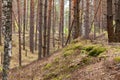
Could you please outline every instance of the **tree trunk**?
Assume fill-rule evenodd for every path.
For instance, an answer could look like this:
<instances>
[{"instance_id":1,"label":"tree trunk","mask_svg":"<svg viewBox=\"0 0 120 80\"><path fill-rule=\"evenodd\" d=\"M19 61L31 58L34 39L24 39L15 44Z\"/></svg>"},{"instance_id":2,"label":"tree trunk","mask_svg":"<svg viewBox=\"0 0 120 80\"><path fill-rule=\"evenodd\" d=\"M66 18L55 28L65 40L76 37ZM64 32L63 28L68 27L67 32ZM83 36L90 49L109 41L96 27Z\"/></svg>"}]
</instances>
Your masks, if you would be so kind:
<instances>
[{"instance_id":1,"label":"tree trunk","mask_svg":"<svg viewBox=\"0 0 120 80\"><path fill-rule=\"evenodd\" d=\"M115 35L116 39L115 37L115 42L120 42L120 0L118 0L117 2L116 0L115 7L115 12L116 16L115 18L116 26L115 31Z\"/></svg>"},{"instance_id":2,"label":"tree trunk","mask_svg":"<svg viewBox=\"0 0 120 80\"><path fill-rule=\"evenodd\" d=\"M44 27L43 25L44 29L44 40L43 53L44 58L46 55L46 35L47 37L46 32L47 28L46 30L47 26L47 1L49 0L45 0L44 11Z\"/></svg>"},{"instance_id":3,"label":"tree trunk","mask_svg":"<svg viewBox=\"0 0 120 80\"><path fill-rule=\"evenodd\" d=\"M17 0L18 13L18 24L19 30L18 28L19 38L19 66L21 66L21 27L20 22L21 24L20 17L20 2L21 1Z\"/></svg>"},{"instance_id":4,"label":"tree trunk","mask_svg":"<svg viewBox=\"0 0 120 80\"><path fill-rule=\"evenodd\" d=\"M85 12L85 27L84 25L85 29L85 37L84 35L85 39L88 39L89 37L89 31L90 27L89 20L89 0L86 0L86 5L85 9L86 7Z\"/></svg>"},{"instance_id":5,"label":"tree trunk","mask_svg":"<svg viewBox=\"0 0 120 80\"><path fill-rule=\"evenodd\" d=\"M34 53L34 0L31 0L30 5L30 52Z\"/></svg>"},{"instance_id":6,"label":"tree trunk","mask_svg":"<svg viewBox=\"0 0 120 80\"><path fill-rule=\"evenodd\" d=\"M60 21L61 32L61 36L62 40L61 38L62 44L62 48L64 45L64 0L60 0L60 6L61 4L60 11L60 18L61 16Z\"/></svg>"},{"instance_id":7,"label":"tree trunk","mask_svg":"<svg viewBox=\"0 0 120 80\"><path fill-rule=\"evenodd\" d=\"M43 10L42 4L42 0L39 0L39 45L38 48L39 48L38 52L39 50L38 55L38 59L41 59L42 55L42 8Z\"/></svg>"},{"instance_id":8,"label":"tree trunk","mask_svg":"<svg viewBox=\"0 0 120 80\"><path fill-rule=\"evenodd\" d=\"M25 34L26 22L26 0L24 0L24 20L23 25L24 23L23 28L23 50L25 50Z\"/></svg>"},{"instance_id":9,"label":"tree trunk","mask_svg":"<svg viewBox=\"0 0 120 80\"><path fill-rule=\"evenodd\" d=\"M75 39L79 37L80 35L80 30L79 17L79 0L74 0L74 23L73 27L74 25L73 34L73 39Z\"/></svg>"},{"instance_id":10,"label":"tree trunk","mask_svg":"<svg viewBox=\"0 0 120 80\"><path fill-rule=\"evenodd\" d=\"M12 43L11 45L12 41L12 34L11 30L12 26L12 0L2 0L2 5L3 19L3 24L2 25L5 29L4 33L5 31L4 36L4 56L3 67L2 80L8 80L8 76L10 61L11 53L12 49L11 51Z\"/></svg>"},{"instance_id":11,"label":"tree trunk","mask_svg":"<svg viewBox=\"0 0 120 80\"><path fill-rule=\"evenodd\" d=\"M68 33L70 33L71 20L71 0L69 0L69 24L68 29ZM70 41L70 37L68 42L70 43L71 39Z\"/></svg>"},{"instance_id":12,"label":"tree trunk","mask_svg":"<svg viewBox=\"0 0 120 80\"><path fill-rule=\"evenodd\" d=\"M53 25L52 30L53 36L52 34L53 38L53 47L55 47L55 28L56 24L55 17L55 1L53 0Z\"/></svg>"},{"instance_id":13,"label":"tree trunk","mask_svg":"<svg viewBox=\"0 0 120 80\"><path fill-rule=\"evenodd\" d=\"M48 15L48 26L46 27L48 27L47 31L48 29L47 34L48 38L47 39L47 55L50 55L50 40L51 28L51 14L52 4L52 0L49 0L49 4Z\"/></svg>"},{"instance_id":14,"label":"tree trunk","mask_svg":"<svg viewBox=\"0 0 120 80\"><path fill-rule=\"evenodd\" d=\"M107 24L108 36L108 40L109 42L113 42L114 40L114 31L113 24L113 20L112 7L112 1L114 0L107 0Z\"/></svg>"},{"instance_id":15,"label":"tree trunk","mask_svg":"<svg viewBox=\"0 0 120 80\"><path fill-rule=\"evenodd\" d=\"M1 32L2 26L2 1L0 0L0 45L2 45L2 36Z\"/></svg>"}]
</instances>

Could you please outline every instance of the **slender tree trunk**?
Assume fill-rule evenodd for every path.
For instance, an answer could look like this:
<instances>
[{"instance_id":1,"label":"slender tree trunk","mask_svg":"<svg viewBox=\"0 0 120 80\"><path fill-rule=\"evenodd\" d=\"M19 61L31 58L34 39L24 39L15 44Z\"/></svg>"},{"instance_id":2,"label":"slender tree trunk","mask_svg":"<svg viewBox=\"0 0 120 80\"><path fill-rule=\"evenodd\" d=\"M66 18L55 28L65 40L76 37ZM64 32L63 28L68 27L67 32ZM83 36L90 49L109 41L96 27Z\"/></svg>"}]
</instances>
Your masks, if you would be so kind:
<instances>
[{"instance_id":1,"label":"slender tree trunk","mask_svg":"<svg viewBox=\"0 0 120 80\"><path fill-rule=\"evenodd\" d=\"M36 2L38 2L37 6L37 10L36 13L37 11L36 18L36 24L35 37L35 49L36 51L38 47L37 43L38 37L38 33L39 29L38 31L39 25L39 12L40 6L39 8L40 4L39 6L39 0Z\"/></svg>"},{"instance_id":2,"label":"slender tree trunk","mask_svg":"<svg viewBox=\"0 0 120 80\"><path fill-rule=\"evenodd\" d=\"M21 66L21 28L20 21L21 23L20 18L20 2L21 1L17 0L18 13L18 26L19 30L18 28L19 38L19 66Z\"/></svg>"},{"instance_id":3,"label":"slender tree trunk","mask_svg":"<svg viewBox=\"0 0 120 80\"><path fill-rule=\"evenodd\" d=\"M62 44L62 48L64 45L64 0L60 0L60 28L61 30L60 31Z\"/></svg>"},{"instance_id":4,"label":"slender tree trunk","mask_svg":"<svg viewBox=\"0 0 120 80\"><path fill-rule=\"evenodd\" d=\"M68 33L70 33L71 20L71 0L69 0L69 22ZM70 43L71 39L70 41L70 38L68 42Z\"/></svg>"},{"instance_id":5,"label":"slender tree trunk","mask_svg":"<svg viewBox=\"0 0 120 80\"><path fill-rule=\"evenodd\" d=\"M34 0L31 0L30 5L30 50L33 54L34 52Z\"/></svg>"},{"instance_id":6,"label":"slender tree trunk","mask_svg":"<svg viewBox=\"0 0 120 80\"><path fill-rule=\"evenodd\" d=\"M96 37L96 32L97 22L97 18L95 16L94 24L94 40ZM94 0L94 17L95 15L97 10L97 8L96 4L97 4L96 0Z\"/></svg>"},{"instance_id":7,"label":"slender tree trunk","mask_svg":"<svg viewBox=\"0 0 120 80\"><path fill-rule=\"evenodd\" d=\"M47 39L47 55L50 55L50 40L51 28L51 16L52 4L52 0L49 0L49 4L48 15L48 26L46 27L48 27L47 31L48 29L47 34L48 38Z\"/></svg>"},{"instance_id":8,"label":"slender tree trunk","mask_svg":"<svg viewBox=\"0 0 120 80\"><path fill-rule=\"evenodd\" d=\"M46 36L47 24L47 1L49 0L45 0L44 11L44 40L43 53L44 58L46 55L46 38L47 34Z\"/></svg>"},{"instance_id":9,"label":"slender tree trunk","mask_svg":"<svg viewBox=\"0 0 120 80\"><path fill-rule=\"evenodd\" d=\"M2 33L1 29L2 31L2 1L0 0L0 45L2 45L2 36L1 31Z\"/></svg>"},{"instance_id":10,"label":"slender tree trunk","mask_svg":"<svg viewBox=\"0 0 120 80\"><path fill-rule=\"evenodd\" d=\"M26 0L24 0L24 20L23 25L24 23L23 28L23 50L25 50L25 34L26 22Z\"/></svg>"},{"instance_id":11,"label":"slender tree trunk","mask_svg":"<svg viewBox=\"0 0 120 80\"><path fill-rule=\"evenodd\" d=\"M38 45L39 50L38 55L38 59L41 59L42 55L42 8L43 10L42 4L42 0L39 0L39 47Z\"/></svg>"},{"instance_id":12,"label":"slender tree trunk","mask_svg":"<svg viewBox=\"0 0 120 80\"><path fill-rule=\"evenodd\" d=\"M86 4L85 17L85 38L88 39L89 37L89 31L90 27L89 20L89 0L86 0Z\"/></svg>"},{"instance_id":13,"label":"slender tree trunk","mask_svg":"<svg viewBox=\"0 0 120 80\"><path fill-rule=\"evenodd\" d=\"M55 18L55 1L53 0L53 25L52 30L53 36L52 34L53 38L53 47L55 47L55 27L56 23Z\"/></svg>"},{"instance_id":14,"label":"slender tree trunk","mask_svg":"<svg viewBox=\"0 0 120 80\"><path fill-rule=\"evenodd\" d=\"M11 30L12 26L12 0L2 0L2 5L3 19L3 23L5 23L1 25L5 28L5 29L4 33L5 31L4 36L4 56L3 67L2 80L8 80L8 76L10 61L11 53L12 49L11 51L12 43L11 45L12 41L12 34Z\"/></svg>"}]
</instances>

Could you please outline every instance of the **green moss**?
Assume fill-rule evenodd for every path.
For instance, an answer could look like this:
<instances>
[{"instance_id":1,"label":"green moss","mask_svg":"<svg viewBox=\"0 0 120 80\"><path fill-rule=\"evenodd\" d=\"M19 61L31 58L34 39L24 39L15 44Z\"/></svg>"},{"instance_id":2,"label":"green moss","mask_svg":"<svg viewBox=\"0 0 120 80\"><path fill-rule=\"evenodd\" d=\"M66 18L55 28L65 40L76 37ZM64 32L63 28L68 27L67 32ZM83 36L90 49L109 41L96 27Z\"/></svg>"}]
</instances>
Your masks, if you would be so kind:
<instances>
[{"instance_id":1,"label":"green moss","mask_svg":"<svg viewBox=\"0 0 120 80\"><path fill-rule=\"evenodd\" d=\"M120 63L120 55L119 57L115 57L113 60L118 63Z\"/></svg>"},{"instance_id":2,"label":"green moss","mask_svg":"<svg viewBox=\"0 0 120 80\"><path fill-rule=\"evenodd\" d=\"M3 69L1 65L0 67L0 72L2 72L2 68Z\"/></svg>"},{"instance_id":3,"label":"green moss","mask_svg":"<svg viewBox=\"0 0 120 80\"><path fill-rule=\"evenodd\" d=\"M79 42L80 41L79 38L74 40L70 43L74 44Z\"/></svg>"},{"instance_id":4,"label":"green moss","mask_svg":"<svg viewBox=\"0 0 120 80\"><path fill-rule=\"evenodd\" d=\"M95 46L91 45L87 45L89 46L86 46L82 49L85 50L88 52L92 50Z\"/></svg>"},{"instance_id":5,"label":"green moss","mask_svg":"<svg viewBox=\"0 0 120 80\"><path fill-rule=\"evenodd\" d=\"M73 50L70 50L63 53L64 58L65 57L72 55L74 52Z\"/></svg>"},{"instance_id":6,"label":"green moss","mask_svg":"<svg viewBox=\"0 0 120 80\"><path fill-rule=\"evenodd\" d=\"M48 69L52 67L52 64L51 63L47 63L44 67L43 69Z\"/></svg>"},{"instance_id":7,"label":"green moss","mask_svg":"<svg viewBox=\"0 0 120 80\"><path fill-rule=\"evenodd\" d=\"M105 51L106 51L106 48L100 47L96 47L94 48L90 51L88 55L91 56L96 57Z\"/></svg>"},{"instance_id":8,"label":"green moss","mask_svg":"<svg viewBox=\"0 0 120 80\"><path fill-rule=\"evenodd\" d=\"M50 80L65 80L69 78L70 78L71 75L69 74L63 74L59 76L52 79Z\"/></svg>"},{"instance_id":9,"label":"green moss","mask_svg":"<svg viewBox=\"0 0 120 80\"><path fill-rule=\"evenodd\" d=\"M90 57L84 57L84 59L83 57L81 62L84 64L89 64L92 60L92 58Z\"/></svg>"},{"instance_id":10,"label":"green moss","mask_svg":"<svg viewBox=\"0 0 120 80\"><path fill-rule=\"evenodd\" d=\"M60 59L61 58L56 57L54 60L54 63L59 63Z\"/></svg>"},{"instance_id":11,"label":"green moss","mask_svg":"<svg viewBox=\"0 0 120 80\"><path fill-rule=\"evenodd\" d=\"M77 43L75 44L71 44L69 45L64 48L64 52L69 50L73 50L80 49L82 48L82 44L81 43Z\"/></svg>"},{"instance_id":12,"label":"green moss","mask_svg":"<svg viewBox=\"0 0 120 80\"><path fill-rule=\"evenodd\" d=\"M77 65L73 65L68 68L68 70L69 72L77 70L79 67L79 65L75 64Z\"/></svg>"},{"instance_id":13,"label":"green moss","mask_svg":"<svg viewBox=\"0 0 120 80\"><path fill-rule=\"evenodd\" d=\"M58 74L54 72L50 72L52 73L48 73L45 75L44 76L43 80L49 80L54 79L55 80L56 77L57 79Z\"/></svg>"}]
</instances>

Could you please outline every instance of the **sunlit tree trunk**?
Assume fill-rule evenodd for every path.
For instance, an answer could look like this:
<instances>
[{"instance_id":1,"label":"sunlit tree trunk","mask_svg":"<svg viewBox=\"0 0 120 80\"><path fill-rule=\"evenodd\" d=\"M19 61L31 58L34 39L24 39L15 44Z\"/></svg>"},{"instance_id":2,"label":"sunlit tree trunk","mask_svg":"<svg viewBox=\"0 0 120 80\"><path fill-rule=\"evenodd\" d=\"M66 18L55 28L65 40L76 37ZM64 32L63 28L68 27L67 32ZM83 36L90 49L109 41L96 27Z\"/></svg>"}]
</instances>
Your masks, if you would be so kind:
<instances>
[{"instance_id":1,"label":"sunlit tree trunk","mask_svg":"<svg viewBox=\"0 0 120 80\"><path fill-rule=\"evenodd\" d=\"M39 6L39 1L40 0L36 1L37 6L36 13L36 24L35 28L36 26L35 31L35 50L37 50L39 46L38 45L38 35L39 23L39 12L40 6L39 8L40 4Z\"/></svg>"}]
</instances>

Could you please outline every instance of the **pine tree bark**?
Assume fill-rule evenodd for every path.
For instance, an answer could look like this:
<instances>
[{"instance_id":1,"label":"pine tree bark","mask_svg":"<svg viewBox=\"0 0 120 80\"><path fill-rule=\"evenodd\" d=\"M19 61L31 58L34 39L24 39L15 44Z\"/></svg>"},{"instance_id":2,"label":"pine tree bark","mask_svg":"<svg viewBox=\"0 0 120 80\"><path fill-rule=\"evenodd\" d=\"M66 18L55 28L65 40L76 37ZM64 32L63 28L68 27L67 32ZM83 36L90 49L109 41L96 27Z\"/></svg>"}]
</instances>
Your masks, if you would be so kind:
<instances>
[{"instance_id":1,"label":"pine tree bark","mask_svg":"<svg viewBox=\"0 0 120 80\"><path fill-rule=\"evenodd\" d=\"M74 0L73 4L74 2L74 23L73 27L74 25L73 34L73 39L75 39L79 37L80 35L80 30L79 17L79 0Z\"/></svg>"},{"instance_id":2,"label":"pine tree bark","mask_svg":"<svg viewBox=\"0 0 120 80\"><path fill-rule=\"evenodd\" d=\"M71 33L70 32L71 20L71 0L69 0L69 23L68 30L69 32L67 33ZM70 37L68 42L70 43L71 39L70 41Z\"/></svg>"},{"instance_id":3,"label":"pine tree bark","mask_svg":"<svg viewBox=\"0 0 120 80\"><path fill-rule=\"evenodd\" d=\"M19 66L21 66L22 65L21 60L22 56L21 58L21 27L20 14L20 2L21 1L17 0L17 4L18 12L18 26L19 30L18 28L19 38Z\"/></svg>"},{"instance_id":4,"label":"pine tree bark","mask_svg":"<svg viewBox=\"0 0 120 80\"><path fill-rule=\"evenodd\" d=\"M26 22L26 0L24 0L24 20L23 25L24 23L23 28L23 50L25 50L25 34Z\"/></svg>"},{"instance_id":5,"label":"pine tree bark","mask_svg":"<svg viewBox=\"0 0 120 80\"><path fill-rule=\"evenodd\" d=\"M39 0L39 44L38 49L39 47L38 54L38 59L41 59L42 55L42 13L43 15L42 11L43 7L42 4L42 0Z\"/></svg>"},{"instance_id":6,"label":"pine tree bark","mask_svg":"<svg viewBox=\"0 0 120 80\"><path fill-rule=\"evenodd\" d=\"M117 0L115 4L115 13L116 15L115 20L116 24L115 31L115 42L120 42L120 0Z\"/></svg>"},{"instance_id":7,"label":"pine tree bark","mask_svg":"<svg viewBox=\"0 0 120 80\"><path fill-rule=\"evenodd\" d=\"M44 29L44 40L43 51L43 55L45 58L46 54L46 38L47 34L46 36L47 32L46 34L47 28L47 5L48 1L47 3L48 0L45 0L44 11L44 27L43 25Z\"/></svg>"},{"instance_id":8,"label":"pine tree bark","mask_svg":"<svg viewBox=\"0 0 120 80\"><path fill-rule=\"evenodd\" d=\"M0 45L2 45L2 33L1 35L2 31L1 28L2 30L2 1L0 0Z\"/></svg>"},{"instance_id":9,"label":"pine tree bark","mask_svg":"<svg viewBox=\"0 0 120 80\"><path fill-rule=\"evenodd\" d=\"M60 27L61 31L60 29L61 32L60 33L61 35L62 47L64 46L64 0L60 0Z\"/></svg>"},{"instance_id":10,"label":"pine tree bark","mask_svg":"<svg viewBox=\"0 0 120 80\"><path fill-rule=\"evenodd\" d=\"M39 0L36 2L38 2L37 6L37 10L36 13L37 11L36 18L36 23L35 36L35 50L39 49L38 48L38 44L37 46L38 40L38 35L39 23L39 12L40 6L39 8L40 4L39 6Z\"/></svg>"},{"instance_id":11,"label":"pine tree bark","mask_svg":"<svg viewBox=\"0 0 120 80\"><path fill-rule=\"evenodd\" d=\"M12 26L12 0L2 0L2 6L3 18L3 22L2 26L5 30L4 33L5 31L4 36L4 56L3 67L2 80L8 80L8 76L10 61L11 53L12 49L11 51L12 43L11 45L12 41L12 34L11 30Z\"/></svg>"},{"instance_id":12,"label":"pine tree bark","mask_svg":"<svg viewBox=\"0 0 120 80\"><path fill-rule=\"evenodd\" d=\"M113 23L113 19L112 6L112 1L114 0L107 0L107 24L108 38L109 43L110 42L114 42L114 32Z\"/></svg>"},{"instance_id":13,"label":"pine tree bark","mask_svg":"<svg viewBox=\"0 0 120 80\"><path fill-rule=\"evenodd\" d=\"M84 35L85 39L87 39L89 38L89 31L90 27L89 20L89 0L86 0L86 4L85 17L85 27L84 25L85 29L85 37Z\"/></svg>"},{"instance_id":14,"label":"pine tree bark","mask_svg":"<svg viewBox=\"0 0 120 80\"><path fill-rule=\"evenodd\" d=\"M51 16L52 4L52 0L49 0L49 4L48 15L48 27L47 25L48 29L47 28L48 32L47 30L47 37L48 35L47 40L47 56L51 55L50 54L50 40L51 28Z\"/></svg>"},{"instance_id":15,"label":"pine tree bark","mask_svg":"<svg viewBox=\"0 0 120 80\"><path fill-rule=\"evenodd\" d=\"M55 47L55 27L56 23L55 18L55 1L53 0L53 5L52 3L53 7L52 5L53 9L53 24L52 22L53 25L52 30L53 42L53 47Z\"/></svg>"},{"instance_id":16,"label":"pine tree bark","mask_svg":"<svg viewBox=\"0 0 120 80\"><path fill-rule=\"evenodd\" d=\"M30 52L34 53L34 0L31 0L30 5Z\"/></svg>"}]
</instances>

